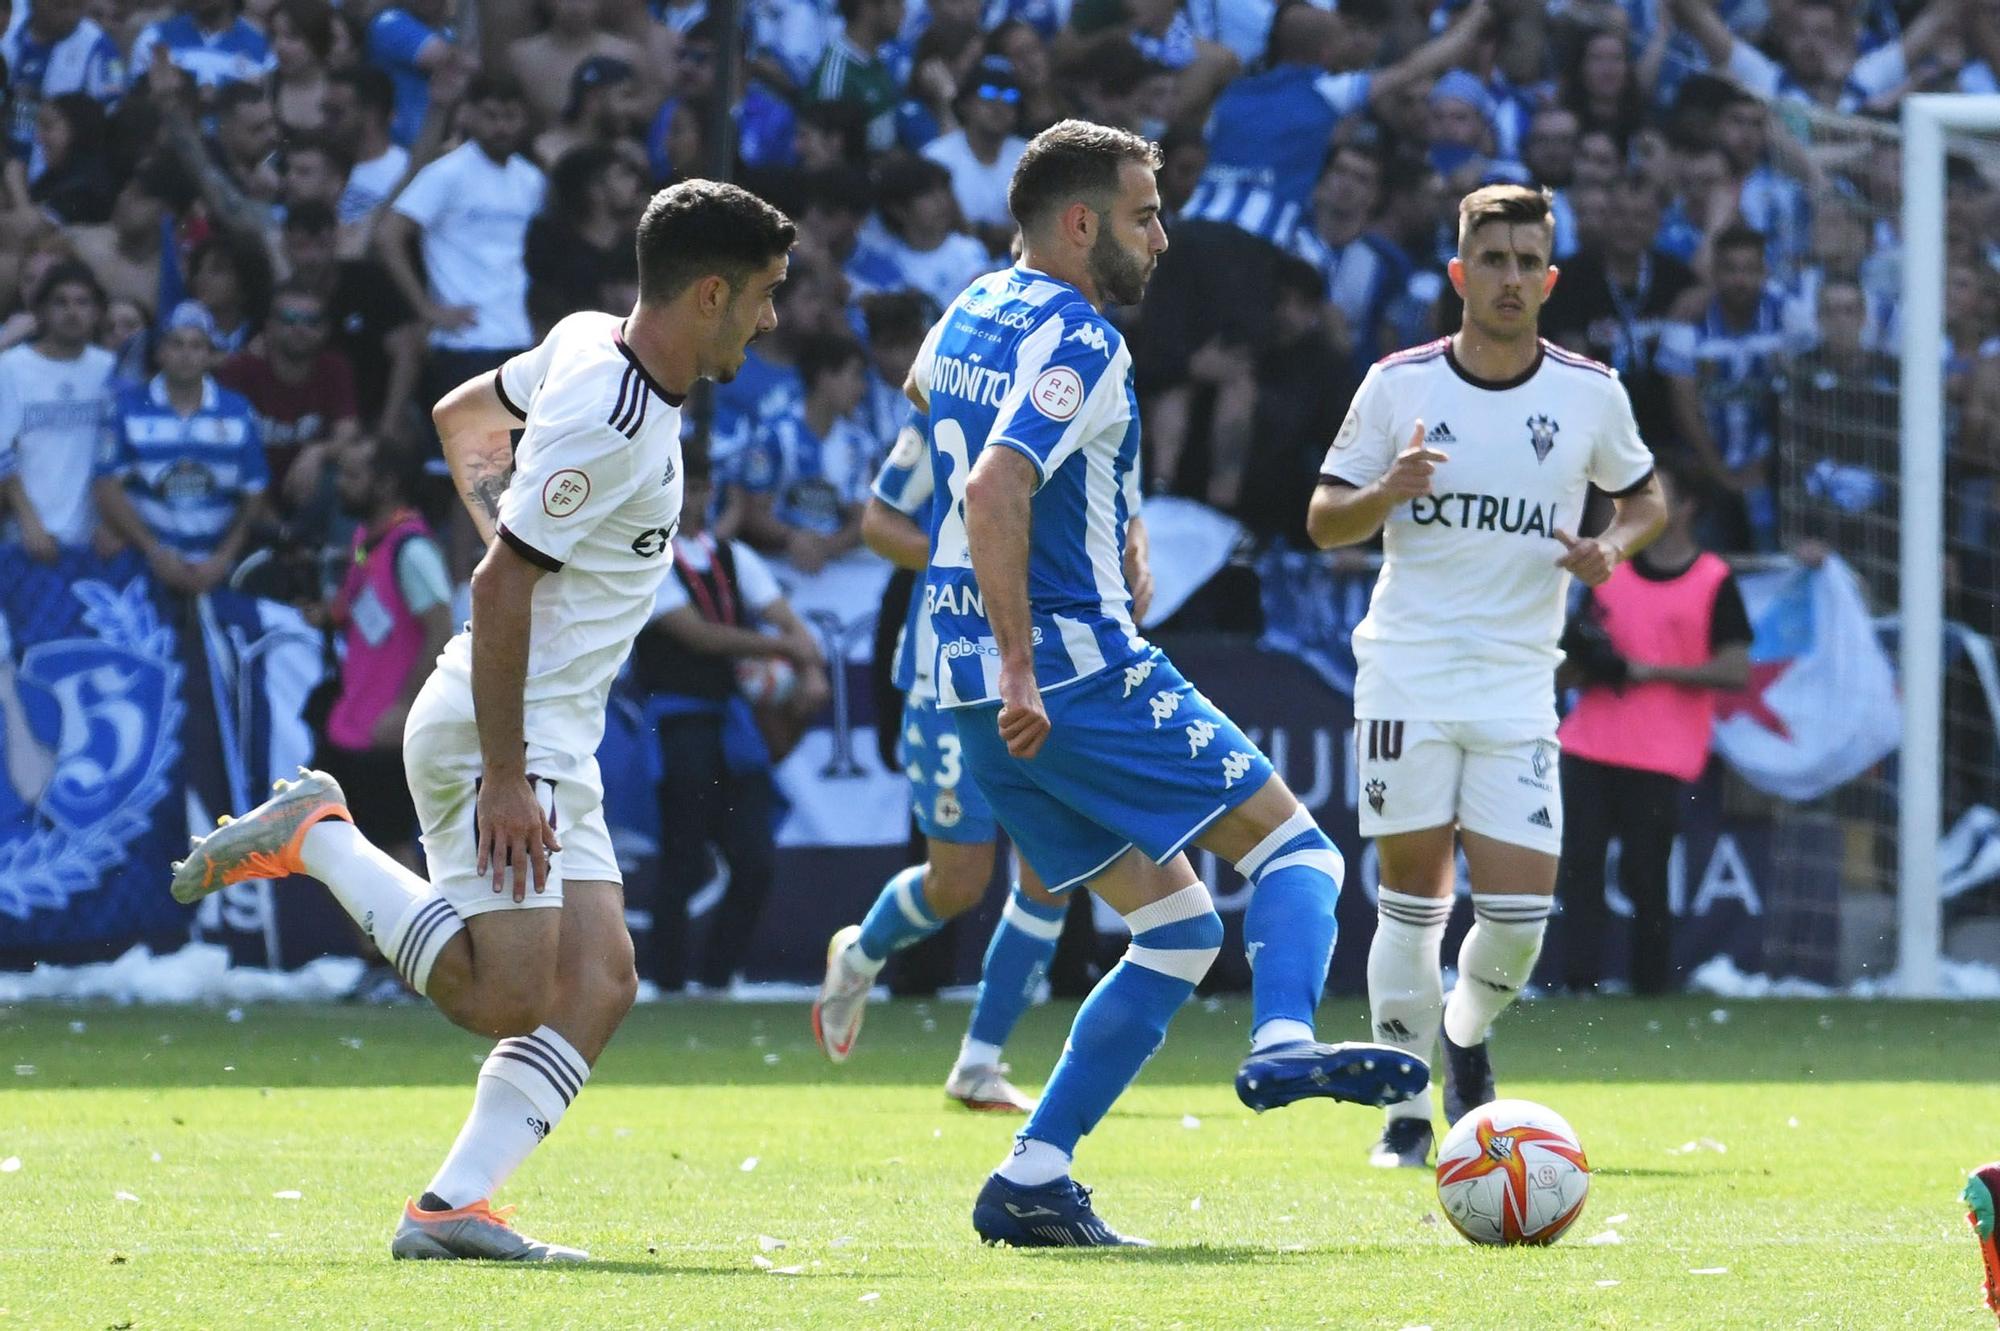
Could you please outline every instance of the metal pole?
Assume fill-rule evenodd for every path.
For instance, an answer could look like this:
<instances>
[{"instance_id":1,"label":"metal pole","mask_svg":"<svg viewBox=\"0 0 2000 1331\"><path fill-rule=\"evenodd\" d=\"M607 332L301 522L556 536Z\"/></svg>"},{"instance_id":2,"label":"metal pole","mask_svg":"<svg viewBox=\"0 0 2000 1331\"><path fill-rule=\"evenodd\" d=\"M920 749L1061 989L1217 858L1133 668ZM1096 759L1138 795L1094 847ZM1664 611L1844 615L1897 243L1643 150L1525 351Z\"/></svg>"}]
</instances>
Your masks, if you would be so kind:
<instances>
[{"instance_id":1,"label":"metal pole","mask_svg":"<svg viewBox=\"0 0 2000 1331\"><path fill-rule=\"evenodd\" d=\"M730 181L734 170L737 134L737 109L742 96L741 79L744 33L742 0L711 0L708 13L716 32L715 96L709 109L709 121L706 130L709 179Z\"/></svg>"}]
</instances>

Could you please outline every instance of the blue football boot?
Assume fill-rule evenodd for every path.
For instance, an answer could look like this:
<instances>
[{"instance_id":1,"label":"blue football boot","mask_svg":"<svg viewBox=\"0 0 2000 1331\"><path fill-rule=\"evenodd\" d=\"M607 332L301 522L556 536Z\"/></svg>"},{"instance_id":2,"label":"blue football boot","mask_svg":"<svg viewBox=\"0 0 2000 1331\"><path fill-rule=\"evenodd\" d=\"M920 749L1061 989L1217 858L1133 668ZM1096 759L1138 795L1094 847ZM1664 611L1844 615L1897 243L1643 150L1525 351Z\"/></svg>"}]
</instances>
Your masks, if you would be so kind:
<instances>
[{"instance_id":1,"label":"blue football boot","mask_svg":"<svg viewBox=\"0 0 2000 1331\"><path fill-rule=\"evenodd\" d=\"M1020 1247L1150 1247L1148 1240L1120 1235L1095 1214L1090 1203L1091 1191L1066 1176L1041 1186L1022 1186L994 1174L988 1178L975 1203L972 1223L984 1243Z\"/></svg>"},{"instance_id":2,"label":"blue football boot","mask_svg":"<svg viewBox=\"0 0 2000 1331\"><path fill-rule=\"evenodd\" d=\"M1241 1065L1234 1084L1241 1102L1260 1113L1304 1098L1321 1097L1352 1103L1381 1106L1404 1101L1425 1091L1429 1084L1429 1066L1423 1059L1393 1046L1361 1042L1327 1044L1314 1041L1295 1041L1252 1053Z\"/></svg>"}]
</instances>

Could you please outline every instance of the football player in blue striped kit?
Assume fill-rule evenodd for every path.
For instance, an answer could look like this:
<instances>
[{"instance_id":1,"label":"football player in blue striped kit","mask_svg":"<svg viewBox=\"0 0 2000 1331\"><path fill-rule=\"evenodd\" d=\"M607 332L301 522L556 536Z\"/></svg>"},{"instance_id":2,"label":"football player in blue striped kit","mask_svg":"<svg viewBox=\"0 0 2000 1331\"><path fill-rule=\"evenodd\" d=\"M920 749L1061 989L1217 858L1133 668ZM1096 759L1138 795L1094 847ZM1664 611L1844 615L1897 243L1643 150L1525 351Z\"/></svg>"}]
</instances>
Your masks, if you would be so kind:
<instances>
[{"instance_id":1,"label":"football player in blue striped kit","mask_svg":"<svg viewBox=\"0 0 2000 1331\"><path fill-rule=\"evenodd\" d=\"M1236 1080L1243 1101L1260 1110L1312 1095L1380 1105L1412 1095L1429 1081L1424 1061L1386 1046L1319 1044L1312 1025L1331 955L1343 865L1338 852L1252 743L1136 631L1124 569L1129 523L1138 510L1139 427L1127 345L1103 310L1137 302L1167 241L1160 219L1156 146L1122 130L1067 120L1035 137L1016 168L1008 202L1025 240L1020 263L974 281L930 332L911 371L910 397L929 417L935 499L924 601L937 637L938 705L952 714L966 767L1011 837L1052 893L1084 884L1124 917L1133 937L1125 956L1087 997L1039 1105L975 1203L974 1225L983 1240L1023 1246L1095 1246L1131 1243L1094 1214L1087 1191L1070 1179L1071 1154L1162 1042L1168 1022L1208 969L1222 942L1222 921L1183 852L1195 843L1233 862L1256 888L1244 924L1254 975L1253 1047Z\"/></svg>"}]
</instances>

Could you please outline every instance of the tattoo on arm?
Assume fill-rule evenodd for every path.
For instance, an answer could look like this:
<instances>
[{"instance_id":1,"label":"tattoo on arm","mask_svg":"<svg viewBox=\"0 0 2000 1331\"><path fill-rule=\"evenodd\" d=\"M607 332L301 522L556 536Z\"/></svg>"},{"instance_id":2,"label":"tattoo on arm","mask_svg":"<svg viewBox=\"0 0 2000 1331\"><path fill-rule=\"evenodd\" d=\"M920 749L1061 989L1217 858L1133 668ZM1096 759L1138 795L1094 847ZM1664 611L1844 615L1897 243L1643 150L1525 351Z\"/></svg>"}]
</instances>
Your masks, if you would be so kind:
<instances>
[{"instance_id":1,"label":"tattoo on arm","mask_svg":"<svg viewBox=\"0 0 2000 1331\"><path fill-rule=\"evenodd\" d=\"M500 503L511 475L511 471L504 474L492 474L476 478L471 485L471 496L481 504L490 518L497 522Z\"/></svg>"}]
</instances>

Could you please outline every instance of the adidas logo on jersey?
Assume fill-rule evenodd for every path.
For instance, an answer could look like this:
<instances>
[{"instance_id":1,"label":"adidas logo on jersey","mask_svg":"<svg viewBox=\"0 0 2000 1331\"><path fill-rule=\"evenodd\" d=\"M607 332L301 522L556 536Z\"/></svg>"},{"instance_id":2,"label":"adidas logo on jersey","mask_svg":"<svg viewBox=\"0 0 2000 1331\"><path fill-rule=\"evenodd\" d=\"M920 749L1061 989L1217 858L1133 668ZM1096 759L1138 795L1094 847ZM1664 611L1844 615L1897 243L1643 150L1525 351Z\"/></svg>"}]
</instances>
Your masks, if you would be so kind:
<instances>
[{"instance_id":1,"label":"adidas logo on jersey","mask_svg":"<svg viewBox=\"0 0 2000 1331\"><path fill-rule=\"evenodd\" d=\"M1424 441L1426 445L1451 444L1456 444L1456 439L1445 422L1441 421L1427 432Z\"/></svg>"},{"instance_id":2,"label":"adidas logo on jersey","mask_svg":"<svg viewBox=\"0 0 2000 1331\"><path fill-rule=\"evenodd\" d=\"M1530 824L1546 829L1553 830L1552 819L1546 806L1537 809L1528 819Z\"/></svg>"}]
</instances>

